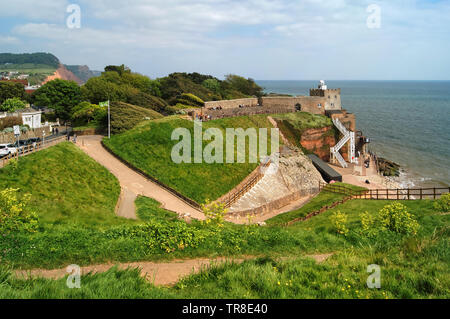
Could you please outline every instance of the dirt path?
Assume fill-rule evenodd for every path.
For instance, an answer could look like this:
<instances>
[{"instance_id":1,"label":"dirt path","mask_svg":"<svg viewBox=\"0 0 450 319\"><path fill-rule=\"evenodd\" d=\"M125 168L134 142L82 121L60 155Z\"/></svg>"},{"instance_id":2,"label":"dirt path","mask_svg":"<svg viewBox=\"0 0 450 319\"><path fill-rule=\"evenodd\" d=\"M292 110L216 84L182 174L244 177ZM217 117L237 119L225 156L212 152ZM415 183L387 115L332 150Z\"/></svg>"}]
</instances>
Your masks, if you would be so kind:
<instances>
[{"instance_id":1,"label":"dirt path","mask_svg":"<svg viewBox=\"0 0 450 319\"><path fill-rule=\"evenodd\" d=\"M148 281L157 286L166 286L173 285L184 277L196 273L213 265L219 265L227 262L242 263L243 261L256 258L253 256L238 258L229 258L221 257L213 259L201 258L189 260L177 260L167 263L145 262L137 262L114 264L101 264L81 267L81 274L84 275L90 273L100 273L105 272L117 264L119 270L124 270L128 268L137 268L141 270L141 275ZM19 270L15 271L16 277L21 278L40 277L50 279L59 279L69 274L66 268L49 270L42 269L24 270ZM316 262L321 263L333 255L333 253L324 254L306 255L305 257L313 258ZM293 257L283 257L279 260L288 260Z\"/></svg>"},{"instance_id":2,"label":"dirt path","mask_svg":"<svg viewBox=\"0 0 450 319\"><path fill-rule=\"evenodd\" d=\"M188 213L194 218L204 220L204 214L191 206L165 189L136 172L128 167L104 149L101 143L102 136L96 135L92 136L82 136L78 137L77 146L81 149L88 155L105 167L114 175L118 178L121 188L121 193L118 205L115 212L120 216L133 219L136 219L134 200L139 195L150 197L160 202L165 209L176 212L180 215Z\"/></svg>"},{"instance_id":3,"label":"dirt path","mask_svg":"<svg viewBox=\"0 0 450 319\"><path fill-rule=\"evenodd\" d=\"M140 268L142 276L155 285L172 285L179 281L181 278L191 274L200 272L200 270L215 264L221 264L227 262L232 262L239 263L243 262L246 258L237 259L225 258L205 259L179 260L166 263L144 262L121 263L117 265L119 269L124 270L128 268ZM20 278L36 277L40 277L52 279L58 279L68 275L67 268L63 268L59 269L49 270L40 269L16 271L16 276ZM105 272L116 264L100 264L83 267L81 267L81 274L84 275L90 272L95 273L100 273Z\"/></svg>"}]
</instances>

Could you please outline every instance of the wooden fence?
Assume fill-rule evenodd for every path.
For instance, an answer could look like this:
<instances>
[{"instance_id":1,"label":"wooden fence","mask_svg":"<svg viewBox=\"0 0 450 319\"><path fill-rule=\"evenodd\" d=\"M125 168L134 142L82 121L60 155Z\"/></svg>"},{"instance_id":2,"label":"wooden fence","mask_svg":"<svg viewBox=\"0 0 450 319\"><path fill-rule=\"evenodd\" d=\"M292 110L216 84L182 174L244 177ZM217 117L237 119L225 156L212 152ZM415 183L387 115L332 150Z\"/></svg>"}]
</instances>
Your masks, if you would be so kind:
<instances>
[{"instance_id":1,"label":"wooden fence","mask_svg":"<svg viewBox=\"0 0 450 319\"><path fill-rule=\"evenodd\" d=\"M323 190L336 193L344 194L352 197L352 198L376 200L408 200L437 199L443 194L450 192L450 187L418 188L392 189L376 189L358 190L354 190L343 185L327 184L319 182L319 190Z\"/></svg>"},{"instance_id":2,"label":"wooden fence","mask_svg":"<svg viewBox=\"0 0 450 319\"><path fill-rule=\"evenodd\" d=\"M253 176L243 185L237 189L236 189L228 194L221 200L224 205L225 209L230 207L254 186L257 182L261 180L264 175L261 171L265 168L266 168L270 165L271 161L269 160L268 162L263 164L258 167L258 169L257 173Z\"/></svg>"},{"instance_id":3,"label":"wooden fence","mask_svg":"<svg viewBox=\"0 0 450 319\"><path fill-rule=\"evenodd\" d=\"M67 136L61 136L51 139L24 146L24 147L13 154L10 154L0 159L0 168L6 166L10 160L15 159L19 159L20 157L28 155L41 150L52 146L58 144L63 141L67 140Z\"/></svg>"}]
</instances>

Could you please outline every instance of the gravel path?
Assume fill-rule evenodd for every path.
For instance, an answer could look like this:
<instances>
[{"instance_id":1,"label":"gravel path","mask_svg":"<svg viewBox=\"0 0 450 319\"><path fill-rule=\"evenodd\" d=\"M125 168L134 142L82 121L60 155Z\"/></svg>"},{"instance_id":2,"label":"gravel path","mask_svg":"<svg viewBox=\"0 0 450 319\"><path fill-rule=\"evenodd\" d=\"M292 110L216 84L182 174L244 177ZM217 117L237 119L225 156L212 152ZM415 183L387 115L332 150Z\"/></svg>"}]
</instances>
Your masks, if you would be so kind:
<instances>
[{"instance_id":1,"label":"gravel path","mask_svg":"<svg viewBox=\"0 0 450 319\"><path fill-rule=\"evenodd\" d=\"M105 167L118 178L121 188L121 194L116 211L117 215L127 218L136 219L136 215L134 201L138 195L150 197L161 203L163 208L177 213L181 216L188 212L192 218L203 220L205 219L204 214L157 184L151 181L128 167L104 149L101 144L102 136L96 135L91 136L78 136L77 145L81 149L88 155Z\"/></svg>"}]
</instances>

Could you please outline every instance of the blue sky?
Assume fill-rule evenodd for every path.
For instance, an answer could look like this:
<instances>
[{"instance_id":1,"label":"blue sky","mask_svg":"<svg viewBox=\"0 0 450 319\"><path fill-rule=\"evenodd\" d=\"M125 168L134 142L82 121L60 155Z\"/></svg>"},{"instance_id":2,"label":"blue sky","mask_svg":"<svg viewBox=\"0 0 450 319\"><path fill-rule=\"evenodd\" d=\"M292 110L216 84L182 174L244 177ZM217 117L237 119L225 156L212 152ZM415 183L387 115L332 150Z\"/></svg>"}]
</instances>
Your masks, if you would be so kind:
<instances>
[{"instance_id":1,"label":"blue sky","mask_svg":"<svg viewBox=\"0 0 450 319\"><path fill-rule=\"evenodd\" d=\"M276 79L283 80L320 79L339 80L450 80L450 1L414 0L369 1L363 0L278 0L196 0L89 0L18 0L10 1L2 0L0 4L0 52L52 52L65 64L87 64L93 69L101 70L108 64L126 64L134 70L154 78L173 72L200 72L223 78L224 74L233 73L261 80ZM67 6L72 3L81 6L81 29L71 29L66 26ZM377 5L380 10L380 28L368 28L367 21L370 14L366 9L371 5Z\"/></svg>"}]
</instances>

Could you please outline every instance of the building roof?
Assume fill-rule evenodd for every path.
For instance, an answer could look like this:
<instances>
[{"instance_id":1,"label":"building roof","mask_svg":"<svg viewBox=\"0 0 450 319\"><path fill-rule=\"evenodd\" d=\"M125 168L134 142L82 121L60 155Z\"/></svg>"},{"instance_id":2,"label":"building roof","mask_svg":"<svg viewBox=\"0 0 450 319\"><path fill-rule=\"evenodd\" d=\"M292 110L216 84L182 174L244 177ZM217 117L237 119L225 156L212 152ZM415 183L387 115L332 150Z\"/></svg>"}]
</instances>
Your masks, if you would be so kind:
<instances>
[{"instance_id":1,"label":"building roof","mask_svg":"<svg viewBox=\"0 0 450 319\"><path fill-rule=\"evenodd\" d=\"M311 159L314 165L321 174L324 179L328 182L331 180L340 181L342 181L342 175L340 174L332 168L326 163L324 161L314 154L308 154L307 156Z\"/></svg>"},{"instance_id":2,"label":"building roof","mask_svg":"<svg viewBox=\"0 0 450 319\"><path fill-rule=\"evenodd\" d=\"M30 107L22 109L20 109L15 111L15 113L42 113L42 111L36 110Z\"/></svg>"}]
</instances>

